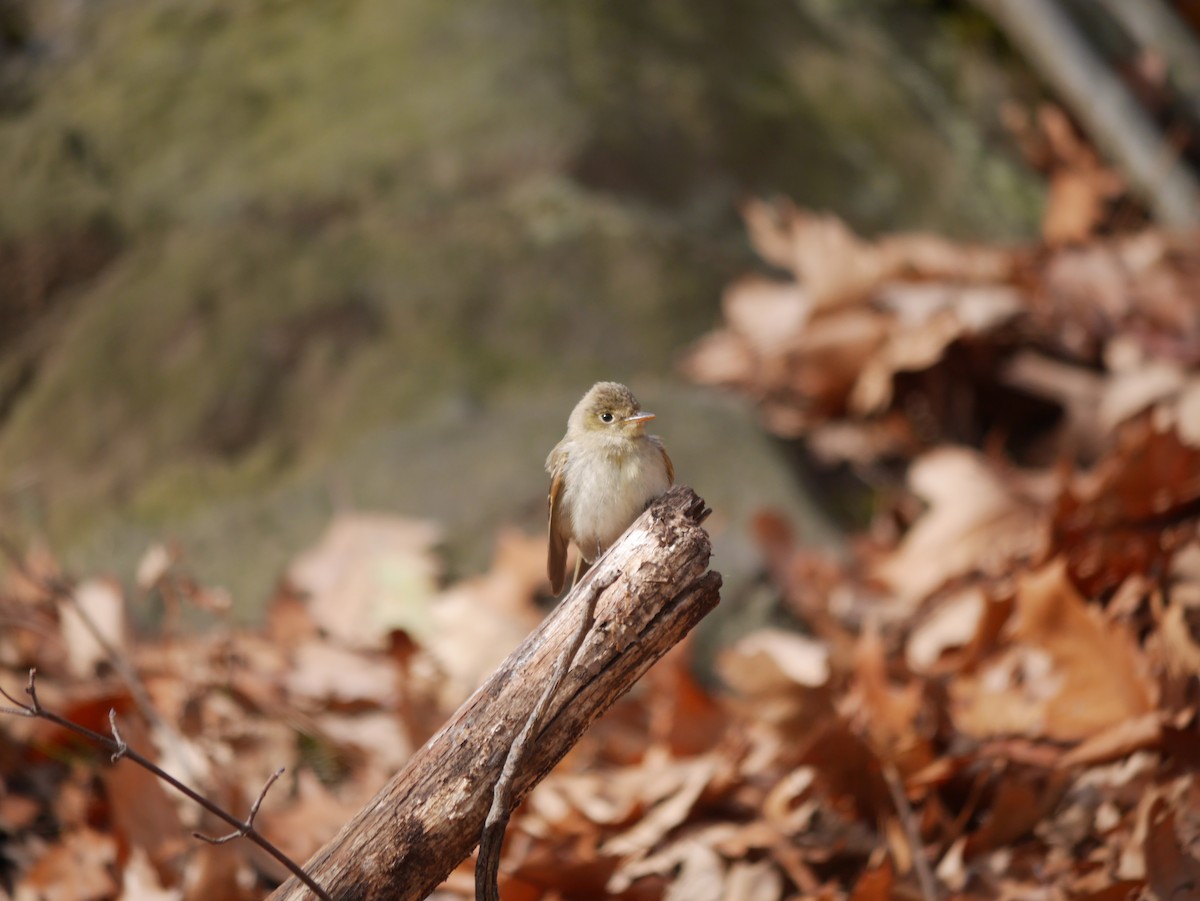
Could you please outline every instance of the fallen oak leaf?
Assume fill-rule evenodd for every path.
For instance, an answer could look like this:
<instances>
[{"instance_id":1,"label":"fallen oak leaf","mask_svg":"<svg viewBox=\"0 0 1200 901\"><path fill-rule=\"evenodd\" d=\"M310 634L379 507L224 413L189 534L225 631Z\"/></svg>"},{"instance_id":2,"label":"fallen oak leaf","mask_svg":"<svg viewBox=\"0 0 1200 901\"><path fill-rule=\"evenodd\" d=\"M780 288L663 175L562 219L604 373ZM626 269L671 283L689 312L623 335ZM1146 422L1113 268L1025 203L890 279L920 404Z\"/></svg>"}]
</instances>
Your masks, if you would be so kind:
<instances>
[{"instance_id":1,"label":"fallen oak leaf","mask_svg":"<svg viewBox=\"0 0 1200 901\"><path fill-rule=\"evenodd\" d=\"M1190 854L1181 846L1176 829L1174 812L1163 797L1159 796L1152 802L1149 812L1149 826L1143 843L1146 877L1149 889L1159 901L1172 901L1176 899L1196 897L1200 890L1200 861Z\"/></svg>"},{"instance_id":2,"label":"fallen oak leaf","mask_svg":"<svg viewBox=\"0 0 1200 901\"><path fill-rule=\"evenodd\" d=\"M751 243L764 260L791 272L805 288L815 310L859 303L883 280L894 265L893 261L871 244L860 239L837 216L807 212L786 203L775 204L750 200L742 209Z\"/></svg>"},{"instance_id":3,"label":"fallen oak leaf","mask_svg":"<svg viewBox=\"0 0 1200 901\"><path fill-rule=\"evenodd\" d=\"M996 574L1008 571L1014 561L1035 556L1043 544L1042 504L1049 491L1046 479L1001 472L980 454L967 448L944 447L928 452L911 466L908 477L910 488L930 506L907 533L898 548L875 565L873 574L889 587L899 602L894 615L907 615L929 595L953 579L972 573Z\"/></svg>"},{"instance_id":4,"label":"fallen oak leaf","mask_svg":"<svg viewBox=\"0 0 1200 901\"><path fill-rule=\"evenodd\" d=\"M601 853L617 856L642 857L669 832L684 822L701 795L725 763L716 755L709 754L689 761L676 761L673 766L675 782L674 790L651 809L631 828L611 837L601 845Z\"/></svg>"},{"instance_id":5,"label":"fallen oak leaf","mask_svg":"<svg viewBox=\"0 0 1200 901\"><path fill-rule=\"evenodd\" d=\"M1065 562L1060 560L1023 577L1019 583L1013 633L1019 640L1044 646L1064 680L1060 691L1050 701L1047 711L1049 737L1069 740L1153 710L1154 691L1138 652L1136 640L1123 625L1106 621L1096 607L1089 608L1067 578Z\"/></svg>"},{"instance_id":6,"label":"fallen oak leaf","mask_svg":"<svg viewBox=\"0 0 1200 901\"><path fill-rule=\"evenodd\" d=\"M981 587L972 584L944 599L935 608L918 622L908 636L905 647L905 659L910 668L917 672L928 673L934 671L942 657L949 650L967 647L978 634L988 605L987 597Z\"/></svg>"},{"instance_id":7,"label":"fallen oak leaf","mask_svg":"<svg viewBox=\"0 0 1200 901\"><path fill-rule=\"evenodd\" d=\"M894 764L902 774L919 771L930 763L935 755L928 738L921 726L924 696L921 682L913 679L902 685L895 684L888 675L886 651L876 623L870 620L856 647L854 658L853 691L849 699L854 708L856 724L867 737L879 758Z\"/></svg>"},{"instance_id":8,"label":"fallen oak leaf","mask_svg":"<svg viewBox=\"0 0 1200 901\"><path fill-rule=\"evenodd\" d=\"M723 897L740 901L777 901L784 897L783 877L778 869L769 862L764 860L755 861L735 860L730 863L726 876Z\"/></svg>"},{"instance_id":9,"label":"fallen oak leaf","mask_svg":"<svg viewBox=\"0 0 1200 901\"><path fill-rule=\"evenodd\" d=\"M1111 762L1127 756L1137 751L1151 749L1159 746L1163 738L1164 717L1161 712L1154 710L1132 719L1117 723L1105 730L1090 737L1063 754L1058 763L1059 768L1070 768Z\"/></svg>"},{"instance_id":10,"label":"fallen oak leaf","mask_svg":"<svg viewBox=\"0 0 1200 901\"><path fill-rule=\"evenodd\" d=\"M25 872L15 888L15 898L61 898L73 901L98 901L115 896L119 888L113 877L113 870L118 854L118 842L116 837L85 827L68 833L47 848Z\"/></svg>"},{"instance_id":11,"label":"fallen oak leaf","mask_svg":"<svg viewBox=\"0 0 1200 901\"><path fill-rule=\"evenodd\" d=\"M1071 781L1065 774L1049 773L1028 769L1015 769L1004 773L979 828L968 836L963 851L966 860L996 849L1007 848L1032 831L1037 824L1056 807Z\"/></svg>"},{"instance_id":12,"label":"fallen oak leaf","mask_svg":"<svg viewBox=\"0 0 1200 901\"><path fill-rule=\"evenodd\" d=\"M633 860L619 867L610 878L605 888L610 895L622 895L637 881L650 876L662 876L668 885L664 900L689 901L694 898L698 901L719 901L723 896L721 888L725 868L719 854L689 836L671 843L653 854ZM671 892L675 885L681 886L682 894Z\"/></svg>"},{"instance_id":13,"label":"fallen oak leaf","mask_svg":"<svg viewBox=\"0 0 1200 901\"><path fill-rule=\"evenodd\" d=\"M315 624L348 648L385 648L389 629L402 627L423 637L432 631L427 621L429 601L434 594L438 565L432 550L440 538L440 531L430 523L379 514L343 513L332 521L316 544L297 557L289 568L289 579L308 596L308 608Z\"/></svg>"},{"instance_id":14,"label":"fallen oak leaf","mask_svg":"<svg viewBox=\"0 0 1200 901\"><path fill-rule=\"evenodd\" d=\"M1200 517L1200 449L1184 443L1174 428L1159 429L1151 415L1130 422L1119 431L1117 444L1092 472L1078 477L1059 497L1051 524L1051 545L1066 557L1072 578L1086 592L1095 596L1116 587L1134 572L1151 576L1169 563L1174 553L1195 535Z\"/></svg>"},{"instance_id":15,"label":"fallen oak leaf","mask_svg":"<svg viewBox=\"0 0 1200 901\"><path fill-rule=\"evenodd\" d=\"M1078 741L1154 710L1155 689L1148 677L1136 641L1123 625L1108 621L1097 608L1089 607L1068 578L1065 560L1058 558L1040 569L1023 574L1018 581L1011 631L1014 644L976 672L958 678L950 686L953 719L960 730L978 738L1021 733L1061 741Z\"/></svg>"},{"instance_id":16,"label":"fallen oak leaf","mask_svg":"<svg viewBox=\"0 0 1200 901\"><path fill-rule=\"evenodd\" d=\"M886 341L868 358L849 397L849 409L856 416L872 415L882 411L892 402L895 377L900 373L926 370L937 364L953 341L987 333L1019 314L1022 309L1020 296L1012 287L997 285L966 286L957 284L894 282L881 287L876 302L890 316Z\"/></svg>"}]
</instances>

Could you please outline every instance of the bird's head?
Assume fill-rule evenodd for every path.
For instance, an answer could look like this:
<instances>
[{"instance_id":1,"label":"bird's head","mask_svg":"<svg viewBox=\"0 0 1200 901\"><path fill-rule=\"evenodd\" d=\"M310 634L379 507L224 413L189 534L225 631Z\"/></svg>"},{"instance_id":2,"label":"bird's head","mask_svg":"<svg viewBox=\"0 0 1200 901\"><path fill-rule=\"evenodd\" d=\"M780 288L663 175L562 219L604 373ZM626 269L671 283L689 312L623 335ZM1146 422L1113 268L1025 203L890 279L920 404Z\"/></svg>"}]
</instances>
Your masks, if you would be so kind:
<instances>
[{"instance_id":1,"label":"bird's head","mask_svg":"<svg viewBox=\"0 0 1200 901\"><path fill-rule=\"evenodd\" d=\"M628 387L615 382L598 382L587 392L574 409L569 419L568 432L578 436L589 434L603 435L615 437L635 438L643 434L646 423L655 418L655 414L641 410L638 401Z\"/></svg>"}]
</instances>

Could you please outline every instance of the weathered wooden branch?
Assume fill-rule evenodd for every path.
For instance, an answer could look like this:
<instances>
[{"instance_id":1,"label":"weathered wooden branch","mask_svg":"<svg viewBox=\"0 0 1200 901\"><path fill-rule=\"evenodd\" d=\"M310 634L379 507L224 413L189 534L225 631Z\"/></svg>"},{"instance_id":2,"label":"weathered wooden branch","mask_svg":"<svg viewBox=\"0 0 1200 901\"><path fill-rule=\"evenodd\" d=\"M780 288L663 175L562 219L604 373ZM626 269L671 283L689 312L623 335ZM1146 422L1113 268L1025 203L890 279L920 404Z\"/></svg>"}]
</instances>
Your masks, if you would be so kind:
<instances>
[{"instance_id":1,"label":"weathered wooden branch","mask_svg":"<svg viewBox=\"0 0 1200 901\"><path fill-rule=\"evenodd\" d=\"M569 642L592 597L596 596L594 624L545 716L539 737L531 745L525 767L514 782L516 801L525 796L575 744L587 727L718 603L721 577L707 570L711 550L708 537L700 524L709 512L701 499L686 487L675 487L653 503L535 631L381 791L304 868L335 900L424 899L475 846L492 799L492 790L513 740L526 721L563 647ZM296 901L313 896L294 877L270 895L272 901Z\"/></svg>"},{"instance_id":2,"label":"weathered wooden branch","mask_svg":"<svg viewBox=\"0 0 1200 901\"><path fill-rule=\"evenodd\" d=\"M1024 53L1107 156L1122 170L1134 190L1149 206L1160 223L1171 227L1188 228L1200 225L1200 186L1190 169L1170 145L1119 78L1090 47L1058 4L1049 0L974 0Z\"/></svg>"},{"instance_id":3,"label":"weathered wooden branch","mask_svg":"<svg viewBox=\"0 0 1200 901\"><path fill-rule=\"evenodd\" d=\"M1200 117L1200 43L1187 25L1165 0L1101 0L1101 4L1134 40L1142 48L1157 54L1165 63L1177 90L1191 108L1193 115Z\"/></svg>"}]
</instances>

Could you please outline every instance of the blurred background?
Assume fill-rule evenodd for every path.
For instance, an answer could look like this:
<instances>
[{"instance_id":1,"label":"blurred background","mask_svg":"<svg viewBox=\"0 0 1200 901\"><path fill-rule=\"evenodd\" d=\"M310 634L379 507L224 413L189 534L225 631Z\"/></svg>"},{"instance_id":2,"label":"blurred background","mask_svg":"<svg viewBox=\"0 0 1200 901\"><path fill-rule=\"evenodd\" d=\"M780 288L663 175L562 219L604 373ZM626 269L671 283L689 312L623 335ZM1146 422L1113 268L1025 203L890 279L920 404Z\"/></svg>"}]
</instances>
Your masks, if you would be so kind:
<instances>
[{"instance_id":1,"label":"blurred background","mask_svg":"<svg viewBox=\"0 0 1200 901\"><path fill-rule=\"evenodd\" d=\"M546 456L576 399L597 378L626 381L654 413L680 473L713 507L719 567L735 582L757 565L742 539L747 514L767 502L801 521L810 540L829 535L821 514L810 506L794 453L765 435L747 401L690 386L677 367L689 345L719 321L721 292L739 275L764 265L752 254L738 209L748 198L786 196L802 207L833 212L862 234L926 228L962 240L1021 243L1037 236L1048 184L1004 119L1046 97L1046 78L1004 19L1004 3L889 1L603 3L335 0L295 3L4 0L0 15L0 515L7 530L46 542L69 567L127 576L151 542L175 540L204 580L231 588L240 616L255 618L287 560L342 509L393 511L440 523L450 574L483 569L499 523L543 528ZM1099 4L1068 4L1079 38L1127 69L1136 61L1129 38Z\"/></svg>"},{"instance_id":2,"label":"blurred background","mask_svg":"<svg viewBox=\"0 0 1200 901\"><path fill-rule=\"evenodd\" d=\"M33 667L47 708L100 731L116 709L125 736L236 812L286 767L257 824L298 862L307 859L406 762L545 614L546 458L578 397L598 378L626 382L652 412L681 480L706 499L723 597L715 613L605 714L515 814L501 871L505 898L763 899L1185 898L1200 877L1200 241L1200 0L613 0L597 3L539 0L0 0L0 693L0 897L259 899L287 876L246 842L210 847L185 837L214 823L137 769L80 749L65 730L16 710ZM473 897L469 858L436 897Z\"/></svg>"}]
</instances>

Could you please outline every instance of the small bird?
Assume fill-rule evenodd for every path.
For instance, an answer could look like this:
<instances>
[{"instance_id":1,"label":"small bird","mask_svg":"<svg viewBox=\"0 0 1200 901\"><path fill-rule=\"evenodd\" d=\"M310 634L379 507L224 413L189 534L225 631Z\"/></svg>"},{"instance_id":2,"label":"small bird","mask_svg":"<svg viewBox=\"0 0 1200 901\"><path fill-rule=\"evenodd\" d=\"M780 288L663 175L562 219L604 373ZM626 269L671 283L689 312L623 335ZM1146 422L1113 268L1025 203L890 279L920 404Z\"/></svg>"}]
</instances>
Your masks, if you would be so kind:
<instances>
[{"instance_id":1,"label":"small bird","mask_svg":"<svg viewBox=\"0 0 1200 901\"><path fill-rule=\"evenodd\" d=\"M568 543L573 541L579 553L574 579L608 547L652 501L674 483L674 467L659 437L645 434L645 425L656 415L642 410L630 389L616 382L598 382L583 396L570 415L565 436L548 455L545 466L550 475L548 573L554 593L559 594L564 584Z\"/></svg>"}]
</instances>

